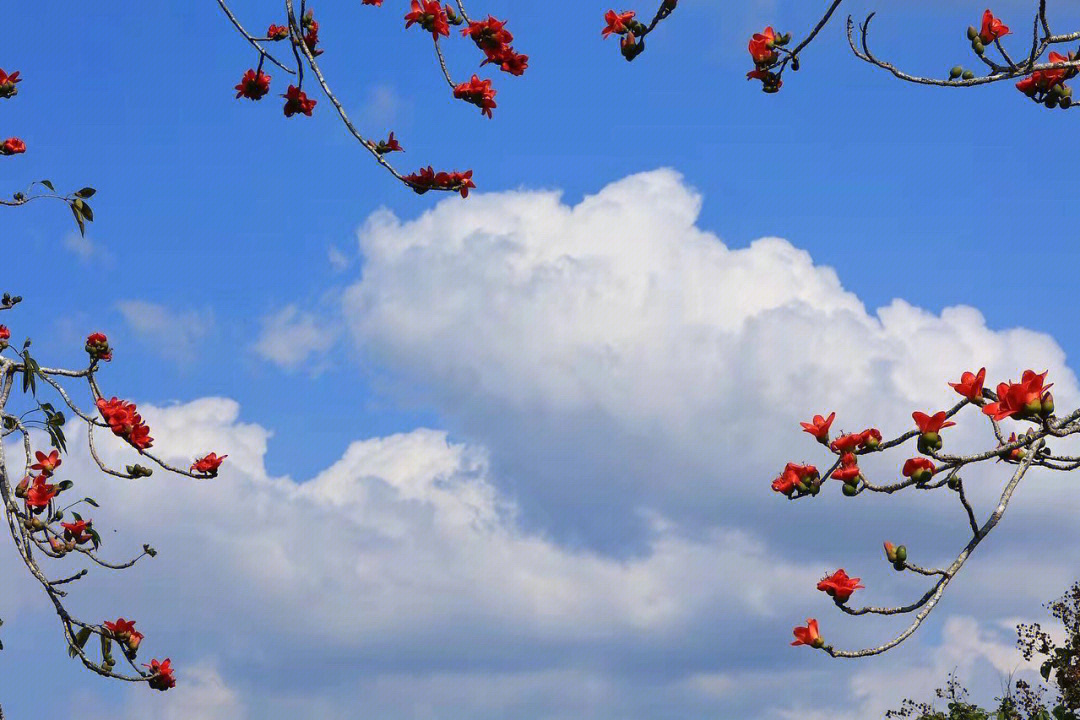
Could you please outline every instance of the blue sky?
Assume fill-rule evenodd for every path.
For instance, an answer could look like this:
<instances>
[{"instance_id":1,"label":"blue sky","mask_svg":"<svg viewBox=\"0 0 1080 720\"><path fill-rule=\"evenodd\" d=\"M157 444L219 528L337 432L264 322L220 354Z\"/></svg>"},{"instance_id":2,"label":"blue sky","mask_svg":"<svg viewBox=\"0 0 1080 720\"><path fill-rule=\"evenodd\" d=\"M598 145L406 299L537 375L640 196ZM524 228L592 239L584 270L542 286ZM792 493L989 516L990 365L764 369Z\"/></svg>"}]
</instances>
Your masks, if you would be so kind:
<instances>
[{"instance_id":1,"label":"blue sky","mask_svg":"<svg viewBox=\"0 0 1080 720\"><path fill-rule=\"evenodd\" d=\"M945 402L944 379L983 362L1013 373L1024 362L1058 369L1065 397L1076 389L1068 361L1080 347L1080 327L1061 302L1075 294L1073 115L1036 107L1007 85L955 92L904 85L850 57L838 18L804 55L803 70L770 97L746 81L745 38L768 23L799 36L824 2L684 3L632 64L599 36L605 4L508 2L471 10L505 17L531 67L522 79L500 75L494 121L448 96L423 34L402 30L403 1L379 7L317 5L327 79L369 137L394 130L406 149L399 165L473 168L479 190L468 200L410 193L390 181L347 136L321 97L313 118L283 118L277 98L237 101L231 89L255 59L212 2L86 8L67 2L21 6L0 65L25 77L17 98L2 104L0 135L23 136L30 150L0 163L6 189L48 176L60 189L98 188L87 242L77 241L65 209L42 202L0 216L7 252L0 281L27 301L5 319L18 335L31 327L37 355L55 364L80 362L84 334L104 329L118 349L108 390L186 419L199 398L226 398L211 423L227 439L253 437L248 465L217 482L254 483L271 504L292 497L269 481L336 485L330 466L380 479L409 500L391 468L421 456L491 511L513 504L508 535L541 542L561 569L546 581L601 604L612 600L592 586L628 563L660 563L671 590L701 571L728 573L715 533L746 532L762 563L783 557L782 579L817 573L821 558L785 543L816 530L810 515L761 493L796 433L749 441L735 458L727 445L761 416L789 423L835 400L865 422L883 415L899 430L912 402ZM205 697L227 698L236 713L264 711L266 681L286 674L270 647L304 658L302 677L321 676L327 717L367 695L370 717L506 717L661 717L673 706L681 717L782 717L783 708L730 690L764 667L794 668L785 637L815 596L808 588L761 615L734 601L748 628L772 634L743 656L694 636L717 618L707 607L682 608L666 633L637 635L653 616L589 633L558 617L519 632L469 635L470 627L513 627L521 607L476 607L450 583L445 614L465 629L448 630L433 609L427 624L398 642L368 625L316 654L302 633L263 645L240 632L229 643L156 626L199 671ZM877 9L876 47L881 55L929 75L970 60L963 31L984 9L962 2L858 1L853 14ZM33 661L67 669L52 708L63 711L81 698L107 708L171 718L169 701L145 706L92 677L71 672L47 617L25 611L25 624L5 624L5 646L45 638ZM146 583L137 612L148 623L174 590L165 563L108 586ZM383 465L343 460L357 441L378 442L398 432L419 445ZM1023 612L1062 589L1049 579L1026 596L974 615L982 633ZM320 349L281 363L281 331L300 326ZM798 688L846 683L848 673L815 658ZM847 378L829 368L836 347L879 360L856 370ZM942 618L924 641L948 665L947 636L965 634ZM233 6L251 28L283 19L249 0ZM994 7L1015 28L1028 26L1031 3L1011 0ZM470 536L454 560L470 568L496 551ZM550 704L546 687L586 676L566 708ZM849 524L854 535L898 518L877 506ZM457 41L447 55L459 75L473 71L477 52ZM1022 564L1027 542L1018 534L1000 546L1000 561ZM455 494L447 511L430 488L410 500L452 513L471 504ZM580 229L610 252L592 275ZM534 261L547 268L526 291L512 269ZM858 687L848 686L836 712L866 711ZM675 678L651 695L633 690L635 676ZM563 267L543 249L557 241L584 266ZM519 222L514 253L485 241ZM534 700L470 705L470 697L500 698L511 687ZM12 718L29 714L33 700L3 692ZM165 538L200 537L196 518L186 517ZM1061 28L1080 24L1077 9L1052 8ZM408 584L389 587L390 605L410 606ZM736 253L698 256L701 236ZM830 559L843 557L848 540L831 531ZM274 588L287 615L297 586ZM30 672L4 652L3 673ZM1069 581L1068 570L1055 566L1038 577ZM736 394L740 378L755 381L758 394ZM558 289L560 272L589 285ZM788 356L802 343L820 363ZM596 211L568 210L600 193ZM474 245L455 235L458 225L477 233ZM929 518L935 539L952 525ZM606 304L631 287L643 296ZM831 499L815 519L846 507ZM484 456L474 464L458 462L457 452ZM702 398L685 378L700 373ZM272 71L276 94L287 82Z\"/></svg>"}]
</instances>

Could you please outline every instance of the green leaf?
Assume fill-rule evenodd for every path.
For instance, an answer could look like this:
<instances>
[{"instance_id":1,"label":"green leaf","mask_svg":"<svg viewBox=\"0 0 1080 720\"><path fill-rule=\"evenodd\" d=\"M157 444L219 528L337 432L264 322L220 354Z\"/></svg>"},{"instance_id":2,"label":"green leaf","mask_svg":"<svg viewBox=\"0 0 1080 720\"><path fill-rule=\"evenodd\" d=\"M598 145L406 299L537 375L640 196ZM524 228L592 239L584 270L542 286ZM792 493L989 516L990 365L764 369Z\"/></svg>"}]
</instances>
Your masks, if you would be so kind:
<instances>
[{"instance_id":1,"label":"green leaf","mask_svg":"<svg viewBox=\"0 0 1080 720\"><path fill-rule=\"evenodd\" d=\"M74 483L69 480L64 480L58 484L58 491L64 491L71 488Z\"/></svg>"},{"instance_id":2,"label":"green leaf","mask_svg":"<svg viewBox=\"0 0 1080 720\"><path fill-rule=\"evenodd\" d=\"M49 189L55 192L55 188L51 181L47 180L42 180L38 182L43 185Z\"/></svg>"},{"instance_id":3,"label":"green leaf","mask_svg":"<svg viewBox=\"0 0 1080 720\"><path fill-rule=\"evenodd\" d=\"M72 203L70 206L80 231L81 236L85 237L85 223L83 219L82 215L78 209Z\"/></svg>"},{"instance_id":4,"label":"green leaf","mask_svg":"<svg viewBox=\"0 0 1080 720\"><path fill-rule=\"evenodd\" d=\"M91 208L87 203L83 203L80 209L82 214L88 222L92 222L94 218L93 212Z\"/></svg>"},{"instance_id":5,"label":"green leaf","mask_svg":"<svg viewBox=\"0 0 1080 720\"><path fill-rule=\"evenodd\" d=\"M93 498L87 497L83 500L94 507L98 509L99 505Z\"/></svg>"},{"instance_id":6,"label":"green leaf","mask_svg":"<svg viewBox=\"0 0 1080 720\"><path fill-rule=\"evenodd\" d=\"M96 192L95 188L89 187L84 187L75 193L76 196L82 198L89 198L93 196Z\"/></svg>"},{"instance_id":7,"label":"green leaf","mask_svg":"<svg viewBox=\"0 0 1080 720\"><path fill-rule=\"evenodd\" d=\"M77 656L76 646L79 648L83 648L90 637L92 633L90 629L85 627L80 629L75 638L75 646L70 647L69 648L69 656L73 658Z\"/></svg>"}]
</instances>

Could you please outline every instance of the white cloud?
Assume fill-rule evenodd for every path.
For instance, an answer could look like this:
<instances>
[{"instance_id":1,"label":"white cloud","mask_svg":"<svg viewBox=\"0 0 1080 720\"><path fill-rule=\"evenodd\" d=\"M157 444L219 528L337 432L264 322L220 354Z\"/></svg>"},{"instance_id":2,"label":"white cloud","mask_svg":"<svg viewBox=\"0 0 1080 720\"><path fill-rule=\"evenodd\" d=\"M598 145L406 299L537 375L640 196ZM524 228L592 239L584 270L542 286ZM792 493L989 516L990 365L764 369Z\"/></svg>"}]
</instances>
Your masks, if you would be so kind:
<instances>
[{"instance_id":1,"label":"white cloud","mask_svg":"<svg viewBox=\"0 0 1080 720\"><path fill-rule=\"evenodd\" d=\"M210 310L173 310L163 305L141 300L126 300L117 303L117 307L132 332L162 357L182 365L192 363L198 356L202 340L207 337L214 327L214 316Z\"/></svg>"},{"instance_id":2,"label":"white cloud","mask_svg":"<svg viewBox=\"0 0 1080 720\"><path fill-rule=\"evenodd\" d=\"M292 370L306 363L311 356L325 353L333 344L338 334L338 329L333 325L320 320L313 313L301 311L293 303L279 311L266 316L262 320L262 328L254 349L260 357L282 368Z\"/></svg>"}]
</instances>

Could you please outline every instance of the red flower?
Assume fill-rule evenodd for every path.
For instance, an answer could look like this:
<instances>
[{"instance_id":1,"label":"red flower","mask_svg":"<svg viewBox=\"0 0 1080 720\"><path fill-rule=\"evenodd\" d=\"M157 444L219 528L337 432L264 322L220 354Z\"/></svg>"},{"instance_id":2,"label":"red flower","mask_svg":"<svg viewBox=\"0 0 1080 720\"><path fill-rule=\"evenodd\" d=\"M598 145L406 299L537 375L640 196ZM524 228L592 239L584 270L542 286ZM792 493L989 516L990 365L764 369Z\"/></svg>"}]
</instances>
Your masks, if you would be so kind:
<instances>
[{"instance_id":1,"label":"red flower","mask_svg":"<svg viewBox=\"0 0 1080 720\"><path fill-rule=\"evenodd\" d=\"M26 491L25 502L27 506L36 512L39 512L48 506L51 501L58 493L58 489L56 485L45 483L45 476L38 476L33 478L33 484L28 487Z\"/></svg>"},{"instance_id":2,"label":"red flower","mask_svg":"<svg viewBox=\"0 0 1080 720\"><path fill-rule=\"evenodd\" d=\"M487 57L481 64L493 63L499 65L501 70L515 76L521 76L528 67L528 56L523 54L518 54L510 46L498 51L487 52Z\"/></svg>"},{"instance_id":3,"label":"red flower","mask_svg":"<svg viewBox=\"0 0 1080 720\"><path fill-rule=\"evenodd\" d=\"M812 618L807 620L807 626L794 628L793 633L796 639L791 644L792 646L807 645L815 648L819 648L823 646L824 642L819 633L819 628L817 620Z\"/></svg>"},{"instance_id":4,"label":"red flower","mask_svg":"<svg viewBox=\"0 0 1080 720\"><path fill-rule=\"evenodd\" d=\"M850 578L843 569L839 569L834 573L823 578L816 586L818 590L826 592L830 596L835 598L837 602L846 602L856 589L864 589L863 585L859 584L860 578Z\"/></svg>"},{"instance_id":5,"label":"red flower","mask_svg":"<svg viewBox=\"0 0 1080 720\"><path fill-rule=\"evenodd\" d=\"M841 466L833 471L831 477L847 483L855 479L859 476L861 471L857 464L857 458L852 452L844 452L841 457Z\"/></svg>"},{"instance_id":6,"label":"red flower","mask_svg":"<svg viewBox=\"0 0 1080 720\"><path fill-rule=\"evenodd\" d=\"M935 466L928 458L920 457L914 457L907 460L904 465L902 470L902 474L918 483L924 482L930 478L936 470Z\"/></svg>"},{"instance_id":7,"label":"red flower","mask_svg":"<svg viewBox=\"0 0 1080 720\"><path fill-rule=\"evenodd\" d=\"M802 465L794 463L787 463L784 470L772 483L772 490L789 496L801 484L806 484L818 477L818 469L812 465Z\"/></svg>"},{"instance_id":8,"label":"red flower","mask_svg":"<svg viewBox=\"0 0 1080 720\"><path fill-rule=\"evenodd\" d=\"M981 30L979 34L979 38L982 43L986 45L1010 33L1009 28L1003 24L1001 20L995 17L990 9L986 9L983 16Z\"/></svg>"},{"instance_id":9,"label":"red flower","mask_svg":"<svg viewBox=\"0 0 1080 720\"><path fill-rule=\"evenodd\" d=\"M447 14L437 0L411 0L411 11L405 15L406 28L418 23L423 29L432 33L433 39L437 40L439 35L449 36L449 27Z\"/></svg>"},{"instance_id":10,"label":"red flower","mask_svg":"<svg viewBox=\"0 0 1080 720\"><path fill-rule=\"evenodd\" d=\"M804 431L809 433L813 436L820 442L824 444L828 443L829 432L832 424L835 418L835 412L831 412L828 418L818 415L814 415L810 423L802 422L800 424Z\"/></svg>"},{"instance_id":11,"label":"red flower","mask_svg":"<svg viewBox=\"0 0 1080 720\"><path fill-rule=\"evenodd\" d=\"M860 440L860 446L869 449L876 449L882 440L881 432L875 428L867 428L859 434Z\"/></svg>"},{"instance_id":12,"label":"red flower","mask_svg":"<svg viewBox=\"0 0 1080 720\"><path fill-rule=\"evenodd\" d=\"M26 146L24 141L16 137L9 137L0 144L0 155L11 155L24 153L26 149Z\"/></svg>"},{"instance_id":13,"label":"red flower","mask_svg":"<svg viewBox=\"0 0 1080 720\"><path fill-rule=\"evenodd\" d=\"M60 523L65 530L65 539L73 540L78 544L82 544L93 539L93 536L87 531L91 530L92 521L88 521L79 519L72 523Z\"/></svg>"},{"instance_id":14,"label":"red flower","mask_svg":"<svg viewBox=\"0 0 1080 720\"><path fill-rule=\"evenodd\" d=\"M308 98L305 92L294 86L289 85L285 95L286 101L284 108L284 113L286 117L291 117L297 113L301 113L309 117L312 115L312 111L317 101Z\"/></svg>"},{"instance_id":15,"label":"red flower","mask_svg":"<svg viewBox=\"0 0 1080 720\"><path fill-rule=\"evenodd\" d=\"M10 338L11 334L9 329L4 325L0 325L0 343L6 343Z\"/></svg>"},{"instance_id":16,"label":"red flower","mask_svg":"<svg viewBox=\"0 0 1080 720\"><path fill-rule=\"evenodd\" d=\"M417 194L422 194L431 189L450 190L458 190L463 198L467 197L469 189L476 187L472 180L472 169L463 173L456 171L435 173L430 165L404 177L404 181L410 185Z\"/></svg>"},{"instance_id":17,"label":"red flower","mask_svg":"<svg viewBox=\"0 0 1080 720\"><path fill-rule=\"evenodd\" d=\"M4 99L9 98L17 94L17 90L16 83L20 82L19 71L15 71L9 75L0 68L0 98Z\"/></svg>"},{"instance_id":18,"label":"red flower","mask_svg":"<svg viewBox=\"0 0 1080 720\"><path fill-rule=\"evenodd\" d=\"M749 42L748 49L756 65L765 65L773 62L776 58L776 54L773 49L777 35L770 25L761 33L755 33Z\"/></svg>"},{"instance_id":19,"label":"red flower","mask_svg":"<svg viewBox=\"0 0 1080 720\"><path fill-rule=\"evenodd\" d=\"M280 26L275 24L271 24L268 29L266 34L269 39L273 41L278 41L286 39L289 34L288 26Z\"/></svg>"},{"instance_id":20,"label":"red flower","mask_svg":"<svg viewBox=\"0 0 1080 720\"><path fill-rule=\"evenodd\" d=\"M1065 80L1068 74L1068 69L1062 68L1037 71L1017 82L1016 87L1027 95L1032 97L1037 91L1047 92L1055 85ZM1049 63L1061 63L1070 62L1069 58L1058 53L1052 51L1048 57Z\"/></svg>"},{"instance_id":21,"label":"red flower","mask_svg":"<svg viewBox=\"0 0 1080 720\"><path fill-rule=\"evenodd\" d=\"M605 13L604 18L607 26L602 30L602 36L606 38L613 34L623 34L629 31L628 23L637 15L634 11L626 11L622 13L616 13L612 8Z\"/></svg>"},{"instance_id":22,"label":"red flower","mask_svg":"<svg viewBox=\"0 0 1080 720\"><path fill-rule=\"evenodd\" d=\"M1004 455L1004 459L1017 462L1023 459L1025 455L1025 449L1018 447L1010 450ZM1017 442L1018 438L1015 432L1012 432L1005 444L1010 445Z\"/></svg>"},{"instance_id":23,"label":"red flower","mask_svg":"<svg viewBox=\"0 0 1080 720\"><path fill-rule=\"evenodd\" d=\"M144 666L150 670L149 686L153 689L164 691L175 687L176 682L174 675L174 671L171 665L171 660L167 658L164 661L152 660L150 664Z\"/></svg>"},{"instance_id":24,"label":"red flower","mask_svg":"<svg viewBox=\"0 0 1080 720\"><path fill-rule=\"evenodd\" d=\"M830 449L834 452L847 452L855 449L861 444L861 433L842 434L834 440L830 445Z\"/></svg>"},{"instance_id":25,"label":"red flower","mask_svg":"<svg viewBox=\"0 0 1080 720\"><path fill-rule=\"evenodd\" d=\"M384 0L362 0L362 4L366 5L381 6L383 1Z\"/></svg>"},{"instance_id":26,"label":"red flower","mask_svg":"<svg viewBox=\"0 0 1080 720\"><path fill-rule=\"evenodd\" d=\"M318 22L313 19L311 10L305 15L303 24L307 31L303 38L304 43L313 56L318 56L323 54L323 50L316 48L319 41L318 35L319 27Z\"/></svg>"},{"instance_id":27,"label":"red flower","mask_svg":"<svg viewBox=\"0 0 1080 720\"><path fill-rule=\"evenodd\" d=\"M125 637L131 634L134 630L135 621L128 621L121 617L114 622L104 622L103 627L110 632L115 639L123 641Z\"/></svg>"},{"instance_id":28,"label":"red flower","mask_svg":"<svg viewBox=\"0 0 1080 720\"><path fill-rule=\"evenodd\" d=\"M947 383L959 394L974 402L980 401L982 398L983 385L985 380L986 368L982 367L977 373L963 372L959 383Z\"/></svg>"},{"instance_id":29,"label":"red flower","mask_svg":"<svg viewBox=\"0 0 1080 720\"><path fill-rule=\"evenodd\" d=\"M46 455L40 451L35 452L37 463L30 466L30 469L39 471L45 476L50 476L62 462L58 450L52 450L50 454Z\"/></svg>"},{"instance_id":30,"label":"red flower","mask_svg":"<svg viewBox=\"0 0 1080 720\"><path fill-rule=\"evenodd\" d=\"M217 475L218 469L223 461L228 455L217 456L214 452L196 460L191 466L190 471L208 475L212 477Z\"/></svg>"},{"instance_id":31,"label":"red flower","mask_svg":"<svg viewBox=\"0 0 1080 720\"><path fill-rule=\"evenodd\" d=\"M1022 419L1041 412L1044 394L1053 384L1043 386L1047 372L1038 375L1031 370L1025 370L1019 383L1002 383L998 385L997 390L998 401L983 406L983 412L997 421L1010 417L1016 417ZM1046 393L1045 398L1052 400Z\"/></svg>"},{"instance_id":32,"label":"red flower","mask_svg":"<svg viewBox=\"0 0 1080 720\"><path fill-rule=\"evenodd\" d=\"M140 451L144 450L152 445L153 440L149 435L149 429L142 420L134 403L127 403L114 397L107 401L103 398L99 398L96 403L99 411L115 435L125 438L130 444Z\"/></svg>"},{"instance_id":33,"label":"red flower","mask_svg":"<svg viewBox=\"0 0 1080 720\"><path fill-rule=\"evenodd\" d=\"M497 91L493 90L489 79L481 80L474 74L469 82L457 85L454 89L454 96L481 107L482 115L492 118L492 109L496 107L494 97Z\"/></svg>"},{"instance_id":34,"label":"red flower","mask_svg":"<svg viewBox=\"0 0 1080 720\"><path fill-rule=\"evenodd\" d=\"M403 149L396 138L394 137L394 133L391 131L387 140L383 141L381 140L376 143L373 141L369 141L374 147L374 151L381 155L389 152L398 151L403 151Z\"/></svg>"},{"instance_id":35,"label":"red flower","mask_svg":"<svg viewBox=\"0 0 1080 720\"><path fill-rule=\"evenodd\" d=\"M259 100L269 92L271 77L260 70L249 69L243 76L240 82L234 89L237 90L236 98L244 97L254 100Z\"/></svg>"},{"instance_id":36,"label":"red flower","mask_svg":"<svg viewBox=\"0 0 1080 720\"><path fill-rule=\"evenodd\" d=\"M471 37L478 47L484 50L497 50L512 42L513 36L510 32L504 29L506 23L490 16L485 20L470 22L468 26L462 30L462 35Z\"/></svg>"},{"instance_id":37,"label":"red flower","mask_svg":"<svg viewBox=\"0 0 1080 720\"><path fill-rule=\"evenodd\" d=\"M85 349L90 356L91 360L106 361L111 361L112 357L112 352L107 337L102 333L96 332L89 335L86 340Z\"/></svg>"},{"instance_id":38,"label":"red flower","mask_svg":"<svg viewBox=\"0 0 1080 720\"><path fill-rule=\"evenodd\" d=\"M921 412L915 411L912 416L921 434L935 433L939 433L941 429L948 427L954 426L955 422L947 421L947 413L944 411L940 411L931 416Z\"/></svg>"}]
</instances>

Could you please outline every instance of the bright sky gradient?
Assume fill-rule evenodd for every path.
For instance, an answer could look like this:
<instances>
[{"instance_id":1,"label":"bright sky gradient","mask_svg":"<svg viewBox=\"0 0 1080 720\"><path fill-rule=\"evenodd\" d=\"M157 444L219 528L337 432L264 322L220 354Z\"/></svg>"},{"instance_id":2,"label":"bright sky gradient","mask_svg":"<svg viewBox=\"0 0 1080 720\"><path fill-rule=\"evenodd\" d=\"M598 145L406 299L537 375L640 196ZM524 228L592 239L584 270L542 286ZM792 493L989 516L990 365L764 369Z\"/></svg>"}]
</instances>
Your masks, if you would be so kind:
<instances>
[{"instance_id":1,"label":"bright sky gradient","mask_svg":"<svg viewBox=\"0 0 1080 720\"><path fill-rule=\"evenodd\" d=\"M371 138L394 130L406 150L398 165L473 169L478 189L469 199L404 191L348 137L321 95L313 117L283 118L278 99L234 100L232 88L256 58L211 0L125 5L22 4L0 54L0 68L23 73L18 98L0 103L0 134L24 137L27 155L0 159L0 186L8 193L45 176L63 190L94 185L96 221L80 240L64 207L43 202L0 214L0 287L26 299L3 319L21 339L31 327L36 357L53 365L81 363L85 334L104 330L117 348L105 390L148 405L154 436L181 459L203 449L230 453L231 465L209 488L159 474L142 489L86 475L111 502L109 545L156 544L163 556L136 572L90 581L73 601L77 608L136 617L151 631L148 654L173 654L183 686L162 697L105 683L68 662L56 624L28 581L0 585L0 700L11 719L93 708L85 717L334 718L865 718L971 664L987 689L1018 664L1009 627L1076 579L1075 557L1030 558L1045 531L1076 542L1075 499L1055 497L1060 478L1029 489L923 633L895 655L855 666L786 647L792 626L815 614L844 646L877 640L895 628L839 616L812 586L822 573L844 563L883 604L923 592L888 573L879 557L883 528L951 553L964 519L928 497L857 507L833 496L811 509L772 497L767 483L787 459L821 459L795 422L823 409L897 434L912 411L953 401L943 382L985 363L996 381L1029 366L1051 369L1061 405L1080 401L1072 359L1080 352L1075 197L1075 114L1037 108L1007 84L962 92L903 85L851 57L837 17L775 96L746 81L746 37L770 23L799 37L826 5L815 1L683 2L632 64L599 35L606 6L592 1L471 3L472 13L504 16L531 65L523 79L498 74L495 119L449 97L423 33L402 30L403 0L315 4L328 80ZM878 54L915 71L938 75L971 58L963 31L984 9L967 2L854 1L856 17L874 8ZM233 8L250 28L282 21L273 2L236 1ZM1033 2L1004 0L994 10L1026 37ZM455 41L448 56L459 76L473 71L476 49ZM1050 3L1060 30L1080 28L1078 8ZM14 573L14 553L2 551L0 571ZM1016 594L989 592L1010 576Z\"/></svg>"}]
</instances>

